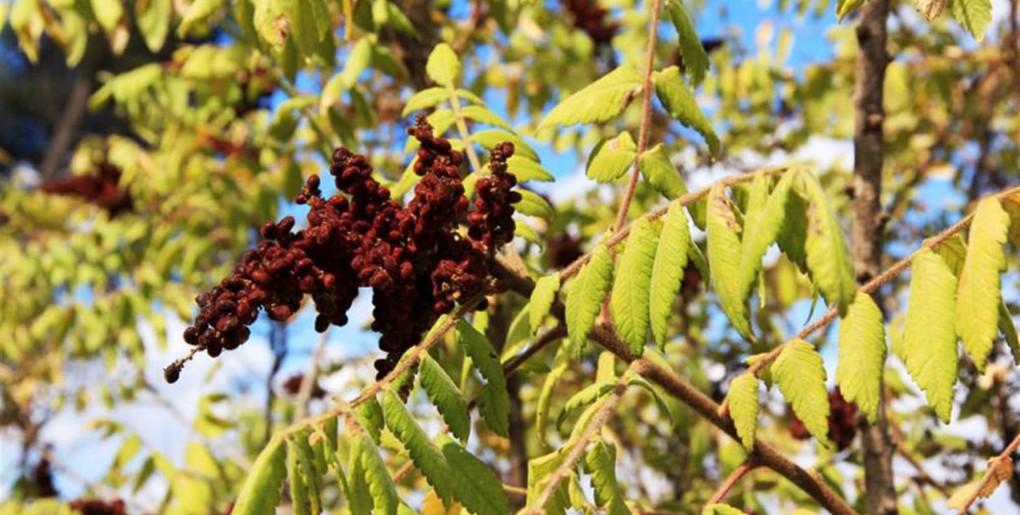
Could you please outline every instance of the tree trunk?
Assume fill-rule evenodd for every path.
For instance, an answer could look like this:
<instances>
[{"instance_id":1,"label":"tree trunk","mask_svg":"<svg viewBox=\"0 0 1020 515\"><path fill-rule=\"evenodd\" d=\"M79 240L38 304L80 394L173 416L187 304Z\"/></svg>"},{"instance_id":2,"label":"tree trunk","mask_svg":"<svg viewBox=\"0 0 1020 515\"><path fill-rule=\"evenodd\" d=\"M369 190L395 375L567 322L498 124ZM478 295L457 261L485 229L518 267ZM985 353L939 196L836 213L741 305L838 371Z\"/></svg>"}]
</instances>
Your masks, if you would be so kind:
<instances>
[{"instance_id":1,"label":"tree trunk","mask_svg":"<svg viewBox=\"0 0 1020 515\"><path fill-rule=\"evenodd\" d=\"M853 251L857 281L862 284L877 275L881 268L883 220L880 201L884 152L883 131L883 88L886 67L889 59L886 47L887 0L872 0L864 5L856 32L859 49L855 73L854 198ZM890 441L884 403L880 407L878 421L872 425L863 417L859 418L865 477L865 494L867 512L874 515L897 513L896 498L891 462L894 447ZM883 305L875 292L876 304Z\"/></svg>"}]
</instances>

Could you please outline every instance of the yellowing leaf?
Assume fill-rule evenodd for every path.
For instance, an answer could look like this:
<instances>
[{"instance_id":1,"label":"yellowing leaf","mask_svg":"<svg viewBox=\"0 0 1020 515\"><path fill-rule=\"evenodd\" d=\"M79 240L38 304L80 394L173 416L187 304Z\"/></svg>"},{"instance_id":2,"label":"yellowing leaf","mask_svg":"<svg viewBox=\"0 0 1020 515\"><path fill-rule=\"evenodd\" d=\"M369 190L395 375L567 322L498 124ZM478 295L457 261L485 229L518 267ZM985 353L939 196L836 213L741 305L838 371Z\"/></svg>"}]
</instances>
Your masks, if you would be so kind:
<instances>
[{"instance_id":1,"label":"yellowing leaf","mask_svg":"<svg viewBox=\"0 0 1020 515\"><path fill-rule=\"evenodd\" d=\"M712 272L711 283L719 298L721 307L735 328L744 339L755 340L750 325L748 310L744 299L740 297L740 288L738 282L740 278L740 251L741 247L740 234L741 228L737 221L723 185L715 184L708 193L708 203L706 217L706 225L709 266Z\"/></svg>"},{"instance_id":2,"label":"yellowing leaf","mask_svg":"<svg viewBox=\"0 0 1020 515\"><path fill-rule=\"evenodd\" d=\"M636 155L636 145L629 132L624 132L614 138L602 141L594 148L587 162L586 173L588 177L601 183L613 182L626 174L633 165Z\"/></svg>"},{"instance_id":3,"label":"yellowing leaf","mask_svg":"<svg viewBox=\"0 0 1020 515\"><path fill-rule=\"evenodd\" d=\"M942 258L924 246L912 260L909 302L905 319L902 346L902 357L909 373L924 392L929 403L943 422L949 423L953 404L953 391L958 372L957 340L953 320L955 310L957 281L951 270Z\"/></svg>"},{"instance_id":4,"label":"yellowing leaf","mask_svg":"<svg viewBox=\"0 0 1020 515\"><path fill-rule=\"evenodd\" d=\"M426 64L426 72L431 79L440 86L451 88L455 86L461 72L461 64L459 59L450 45L443 43L439 43L431 52Z\"/></svg>"},{"instance_id":5,"label":"yellowing leaf","mask_svg":"<svg viewBox=\"0 0 1020 515\"><path fill-rule=\"evenodd\" d=\"M655 228L646 218L640 218L634 224L626 243L626 247L618 262L617 271L610 302L610 306L613 322L619 334L635 356L640 356L646 343L649 321L649 305L650 283L658 239Z\"/></svg>"},{"instance_id":6,"label":"yellowing leaf","mask_svg":"<svg viewBox=\"0 0 1020 515\"><path fill-rule=\"evenodd\" d=\"M836 374L836 382L843 396L847 401L856 403L872 424L876 421L881 400L881 389L886 351L885 333L882 313L869 294L858 292L845 317L840 323L838 342L839 351Z\"/></svg>"},{"instance_id":7,"label":"yellowing leaf","mask_svg":"<svg viewBox=\"0 0 1020 515\"><path fill-rule=\"evenodd\" d=\"M683 272L688 262L688 248L691 244L688 221L682 205L673 203L666 214L655 255L649 294L649 322L654 339L661 349L665 344L668 325L673 312L677 294L682 282Z\"/></svg>"},{"instance_id":8,"label":"yellowing leaf","mask_svg":"<svg viewBox=\"0 0 1020 515\"><path fill-rule=\"evenodd\" d=\"M643 153L640 158L640 170L646 181L667 199L672 200L686 193L686 187L678 171L666 154L664 147L661 143Z\"/></svg>"},{"instance_id":9,"label":"yellowing leaf","mask_svg":"<svg viewBox=\"0 0 1020 515\"><path fill-rule=\"evenodd\" d=\"M718 154L720 147L720 142L709 120L698 106L693 93L680 75L679 69L674 65L656 74L653 78L657 96L669 114L685 126L695 130L704 137L712 154Z\"/></svg>"},{"instance_id":10,"label":"yellowing leaf","mask_svg":"<svg viewBox=\"0 0 1020 515\"><path fill-rule=\"evenodd\" d=\"M576 124L606 121L618 115L638 93L642 86L642 79L631 66L625 65L616 69L584 88L563 100L544 117L536 130L537 134L554 126L567 126Z\"/></svg>"},{"instance_id":11,"label":"yellowing leaf","mask_svg":"<svg viewBox=\"0 0 1020 515\"><path fill-rule=\"evenodd\" d=\"M1004 269L1006 264L1003 247L1009 225L1009 217L996 199L990 198L979 202L970 227L966 258L959 276L955 321L956 331L978 369L983 371L997 331L1001 298L1000 285L1000 271Z\"/></svg>"},{"instance_id":12,"label":"yellowing leaf","mask_svg":"<svg viewBox=\"0 0 1020 515\"><path fill-rule=\"evenodd\" d=\"M593 252L590 259L570 283L566 303L565 312L569 339L571 347L575 356L580 356L584 349L589 333L594 325L606 293L612 281L613 271L613 263L604 244L599 244Z\"/></svg>"},{"instance_id":13,"label":"yellowing leaf","mask_svg":"<svg viewBox=\"0 0 1020 515\"><path fill-rule=\"evenodd\" d=\"M772 377L785 398L791 405L795 414L804 424L808 431L824 445L829 446L828 431L829 401L825 383L826 374L821 357L810 343L800 339L796 339L786 343L778 358L771 366Z\"/></svg>"},{"instance_id":14,"label":"yellowing leaf","mask_svg":"<svg viewBox=\"0 0 1020 515\"><path fill-rule=\"evenodd\" d=\"M992 19L992 4L991 0L949 0L950 11L960 24L972 34L978 42L983 40L987 27Z\"/></svg>"},{"instance_id":15,"label":"yellowing leaf","mask_svg":"<svg viewBox=\"0 0 1020 515\"><path fill-rule=\"evenodd\" d=\"M749 452L754 448L755 435L760 407L759 403L758 392L759 379L754 375L749 373L744 373L732 380L730 384L730 389L727 397L730 413L743 447Z\"/></svg>"},{"instance_id":16,"label":"yellowing leaf","mask_svg":"<svg viewBox=\"0 0 1020 515\"><path fill-rule=\"evenodd\" d=\"M544 319L548 314L555 300L556 295L560 288L560 275L558 272L553 274L545 276L536 281L535 286L529 301L529 318L532 335L537 333Z\"/></svg>"},{"instance_id":17,"label":"yellowing leaf","mask_svg":"<svg viewBox=\"0 0 1020 515\"><path fill-rule=\"evenodd\" d=\"M283 438L278 435L272 438L267 446L262 450L252 466L247 472L246 478L239 494L232 513L239 515L254 515L273 512L280 498L280 489L286 473L286 448L283 444Z\"/></svg>"},{"instance_id":18,"label":"yellowing leaf","mask_svg":"<svg viewBox=\"0 0 1020 515\"><path fill-rule=\"evenodd\" d=\"M841 316L845 316L847 309L854 298L856 291L854 269L848 247L839 223L817 178L809 172L800 172L806 196L810 204L807 209L807 222L804 246L806 253L806 263L811 275L812 280L829 305L837 308Z\"/></svg>"}]
</instances>

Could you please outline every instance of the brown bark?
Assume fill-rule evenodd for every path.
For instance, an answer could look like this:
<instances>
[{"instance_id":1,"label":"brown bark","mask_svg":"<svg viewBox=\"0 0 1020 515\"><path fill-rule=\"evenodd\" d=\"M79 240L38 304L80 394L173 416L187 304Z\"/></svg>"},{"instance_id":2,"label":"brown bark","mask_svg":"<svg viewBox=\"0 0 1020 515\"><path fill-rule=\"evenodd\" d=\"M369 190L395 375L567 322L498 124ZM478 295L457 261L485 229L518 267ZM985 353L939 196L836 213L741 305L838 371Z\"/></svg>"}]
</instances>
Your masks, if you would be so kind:
<instances>
[{"instance_id":1,"label":"brown bark","mask_svg":"<svg viewBox=\"0 0 1020 515\"><path fill-rule=\"evenodd\" d=\"M866 283L879 274L881 267L883 221L880 201L884 153L883 130L883 89L885 73L889 57L886 49L888 5L887 0L872 0L864 5L856 32L858 44L858 54L855 77L854 190L853 253L858 284ZM863 416L859 418L865 480L864 498L868 513L877 514L897 513L896 496L892 466L893 445L890 438L883 402L876 424L870 424ZM873 294L878 305L883 305L876 290Z\"/></svg>"}]
</instances>

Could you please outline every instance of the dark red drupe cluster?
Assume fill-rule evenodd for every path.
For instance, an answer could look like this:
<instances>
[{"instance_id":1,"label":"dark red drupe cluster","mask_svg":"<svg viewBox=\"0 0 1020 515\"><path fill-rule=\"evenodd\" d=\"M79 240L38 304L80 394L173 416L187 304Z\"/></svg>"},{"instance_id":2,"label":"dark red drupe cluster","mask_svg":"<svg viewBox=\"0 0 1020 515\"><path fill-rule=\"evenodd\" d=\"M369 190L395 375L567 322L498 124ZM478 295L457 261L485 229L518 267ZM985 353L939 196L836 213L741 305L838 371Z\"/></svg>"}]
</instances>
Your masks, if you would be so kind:
<instances>
[{"instance_id":1,"label":"dark red drupe cluster","mask_svg":"<svg viewBox=\"0 0 1020 515\"><path fill-rule=\"evenodd\" d=\"M70 503L70 508L84 515L125 515L125 504L123 500L118 499L109 501L90 499L78 499Z\"/></svg>"},{"instance_id":2,"label":"dark red drupe cluster","mask_svg":"<svg viewBox=\"0 0 1020 515\"><path fill-rule=\"evenodd\" d=\"M608 10L600 5L597 0L560 0L565 9L573 14L574 26L588 34L596 45L608 45L616 34L620 23L610 20Z\"/></svg>"},{"instance_id":3,"label":"dark red drupe cluster","mask_svg":"<svg viewBox=\"0 0 1020 515\"><path fill-rule=\"evenodd\" d=\"M857 410L854 404L846 401L837 387L829 392L830 413L828 419L828 437L836 446L838 450L843 450L851 445L856 435L856 424ZM792 437L803 440L810 438L810 434L801 420L791 414L789 429Z\"/></svg>"},{"instance_id":4,"label":"dark red drupe cluster","mask_svg":"<svg viewBox=\"0 0 1020 515\"><path fill-rule=\"evenodd\" d=\"M483 294L489 275L488 256L513 237L512 204L520 200L520 194L509 190L517 181L506 169L506 160L513 154L513 146L507 142L496 147L491 157L492 176L479 180L475 211L471 211L460 176L461 154L453 149L449 141L433 135L432 129L422 116L408 132L421 142L413 172L422 177L406 207L390 197L390 192L372 177L372 169L365 157L339 147L333 154L330 169L339 193L326 200L321 196L319 176L310 177L295 201L310 206L306 227L294 233L293 217L262 227L263 242L245 254L241 264L221 284L197 298L200 311L193 325L184 332L185 341L214 356L245 343L260 308L266 310L272 320L285 320L298 310L306 294L312 297L317 312L316 331L324 331L331 325L346 325L347 313L361 286L373 288L373 330L380 333L380 348L388 354L375 364L380 376L393 369L397 361L443 313L449 312L455 305ZM178 361L165 369L168 382L176 381L183 362ZM457 231L462 222L468 225L468 238Z\"/></svg>"},{"instance_id":5,"label":"dark red drupe cluster","mask_svg":"<svg viewBox=\"0 0 1020 515\"><path fill-rule=\"evenodd\" d=\"M93 172L87 175L74 176L64 179L43 184L39 189L47 193L78 197L105 210L113 217L132 209L132 200L130 194L119 187L121 172L119 168L107 162L101 162Z\"/></svg>"}]
</instances>

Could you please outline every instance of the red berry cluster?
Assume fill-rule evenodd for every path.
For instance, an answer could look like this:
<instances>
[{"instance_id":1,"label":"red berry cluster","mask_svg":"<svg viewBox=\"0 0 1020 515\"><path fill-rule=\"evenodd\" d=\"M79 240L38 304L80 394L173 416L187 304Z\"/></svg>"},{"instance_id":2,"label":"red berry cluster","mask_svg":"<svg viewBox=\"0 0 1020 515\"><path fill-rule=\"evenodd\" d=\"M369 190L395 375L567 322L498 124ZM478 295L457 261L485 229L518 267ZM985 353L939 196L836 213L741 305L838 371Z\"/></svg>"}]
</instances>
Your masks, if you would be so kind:
<instances>
[{"instance_id":1,"label":"red berry cluster","mask_svg":"<svg viewBox=\"0 0 1020 515\"><path fill-rule=\"evenodd\" d=\"M846 401L837 388L829 392L830 413L828 419L828 437L836 446L838 450L842 450L850 446L855 438L857 429L856 422L857 410L854 404ZM804 440L811 437L803 422L793 415L789 424L790 435L797 439Z\"/></svg>"},{"instance_id":2,"label":"red berry cluster","mask_svg":"<svg viewBox=\"0 0 1020 515\"><path fill-rule=\"evenodd\" d=\"M123 500L118 499L110 501L83 499L78 499L70 503L71 509L81 513L83 515L125 515L125 504Z\"/></svg>"},{"instance_id":3,"label":"red berry cluster","mask_svg":"<svg viewBox=\"0 0 1020 515\"><path fill-rule=\"evenodd\" d=\"M588 34L588 35L596 45L609 45L619 28L619 23L614 21L608 21L608 10L600 5L597 0L560 0L565 9L573 14L574 26Z\"/></svg>"},{"instance_id":4,"label":"red berry cluster","mask_svg":"<svg viewBox=\"0 0 1020 515\"><path fill-rule=\"evenodd\" d=\"M120 189L119 182L121 175L120 169L107 162L101 162L93 173L86 175L81 175L47 183L41 186L40 190L46 193L78 197L105 210L113 217L132 209L132 199L129 192Z\"/></svg>"},{"instance_id":5,"label":"red berry cluster","mask_svg":"<svg viewBox=\"0 0 1020 515\"><path fill-rule=\"evenodd\" d=\"M365 157L339 147L333 154L330 169L339 193L326 200L321 196L319 176L311 176L295 200L310 207L306 228L292 233L295 222L291 216L262 227L263 242L245 253L242 263L216 287L196 299L200 309L194 324L185 330L184 341L214 356L245 343L260 308L265 309L272 320L284 321L299 309L305 295L311 296L318 314L314 327L322 333L331 325L345 325L348 311L361 286L373 288L374 320L371 328L380 334L380 348L388 355L375 364L380 376L385 374L438 318L459 303L482 294L489 276L488 255L513 238L512 204L520 200L520 194L509 190L517 181L506 169L506 161L514 151L510 143L499 144L490 157L491 176L479 180L475 210L470 212L459 170L463 158L446 139L435 137L424 117L418 117L418 124L407 131L421 143L413 170L421 178L406 208L390 197L390 191L372 178L372 169ZM179 360L165 369L167 381L176 381L183 363ZM460 223L468 224L468 239L457 232Z\"/></svg>"}]
</instances>

